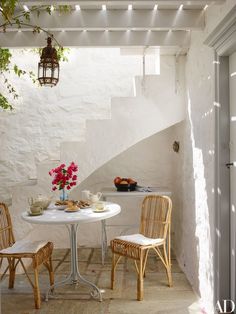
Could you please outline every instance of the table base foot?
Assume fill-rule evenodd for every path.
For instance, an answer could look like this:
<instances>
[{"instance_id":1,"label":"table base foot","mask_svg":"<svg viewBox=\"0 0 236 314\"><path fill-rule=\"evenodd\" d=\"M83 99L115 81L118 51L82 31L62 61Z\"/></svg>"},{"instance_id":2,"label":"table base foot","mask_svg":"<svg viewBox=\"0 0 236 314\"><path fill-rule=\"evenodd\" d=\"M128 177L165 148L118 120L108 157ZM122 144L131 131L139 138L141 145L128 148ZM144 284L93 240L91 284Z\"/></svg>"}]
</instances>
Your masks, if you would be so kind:
<instances>
[{"instance_id":1,"label":"table base foot","mask_svg":"<svg viewBox=\"0 0 236 314\"><path fill-rule=\"evenodd\" d=\"M92 288L92 290L90 294L93 298L99 300L101 303L102 299L102 292L104 292L104 291L99 289L96 285L86 279L79 274L81 273L76 273L78 274L71 274L65 279L54 284L55 285L50 286L45 296L45 301L49 301L48 300L50 296L53 297L53 293L55 288L69 284L76 285L80 283Z\"/></svg>"},{"instance_id":2,"label":"table base foot","mask_svg":"<svg viewBox=\"0 0 236 314\"><path fill-rule=\"evenodd\" d=\"M54 288L65 285L69 283L74 285L80 283L85 285L91 288L92 292L91 291L91 296L95 299L102 301L102 295L100 289L94 284L86 279L80 274L78 266L77 237L77 233L78 225L76 224L71 224L69 228L67 225L70 237L71 257L71 271L69 275L66 279L56 283L54 285L50 286L46 294L45 300L47 301L49 297L49 295L52 295Z\"/></svg>"}]
</instances>

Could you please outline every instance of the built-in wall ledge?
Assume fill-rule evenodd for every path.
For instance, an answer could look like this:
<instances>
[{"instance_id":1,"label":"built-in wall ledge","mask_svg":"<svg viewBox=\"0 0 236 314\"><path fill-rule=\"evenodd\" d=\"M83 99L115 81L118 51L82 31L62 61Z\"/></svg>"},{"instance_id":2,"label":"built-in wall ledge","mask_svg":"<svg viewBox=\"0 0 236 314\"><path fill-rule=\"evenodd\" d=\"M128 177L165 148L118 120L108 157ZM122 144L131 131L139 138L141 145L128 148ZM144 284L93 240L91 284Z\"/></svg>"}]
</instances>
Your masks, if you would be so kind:
<instances>
[{"instance_id":1,"label":"built-in wall ledge","mask_svg":"<svg viewBox=\"0 0 236 314\"><path fill-rule=\"evenodd\" d=\"M236 3L231 10L224 18L215 28L206 39L204 43L209 46L214 48L219 56L228 56L232 54L232 53L236 51Z\"/></svg>"}]
</instances>

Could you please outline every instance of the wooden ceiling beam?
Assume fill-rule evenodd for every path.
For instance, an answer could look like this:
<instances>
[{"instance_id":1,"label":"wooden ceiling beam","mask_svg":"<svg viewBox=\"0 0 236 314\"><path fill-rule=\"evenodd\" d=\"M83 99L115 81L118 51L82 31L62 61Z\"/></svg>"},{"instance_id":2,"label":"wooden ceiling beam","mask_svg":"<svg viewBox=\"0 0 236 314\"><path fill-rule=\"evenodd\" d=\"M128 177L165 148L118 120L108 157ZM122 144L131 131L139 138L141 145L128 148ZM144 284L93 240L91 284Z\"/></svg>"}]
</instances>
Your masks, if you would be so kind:
<instances>
[{"instance_id":1,"label":"wooden ceiling beam","mask_svg":"<svg viewBox=\"0 0 236 314\"><path fill-rule=\"evenodd\" d=\"M130 4L137 5L155 5L155 4L168 6L169 5L177 5L181 4L189 6L194 5L199 5L203 6L207 4L220 4L225 2L225 0L170 0L117 0L102 0L104 1L98 0L67 0L69 1L63 0L50 0L52 1L44 0L21 0L18 2L22 4L26 4L30 6L37 5L49 5L53 4L58 5L73 5L77 4L84 5L100 5L104 4L111 5L126 5Z\"/></svg>"},{"instance_id":2,"label":"wooden ceiling beam","mask_svg":"<svg viewBox=\"0 0 236 314\"><path fill-rule=\"evenodd\" d=\"M52 31L65 30L107 30L125 30L129 29L138 30L186 30L204 29L204 14L203 10L122 10L109 10L105 11L99 10L82 10L80 11L73 11L69 13L61 14L59 12L53 11L51 15L43 11L38 17L35 12L31 14L30 23ZM17 25L11 27L12 31L17 29ZM4 21L0 19L0 24Z\"/></svg>"},{"instance_id":3,"label":"wooden ceiling beam","mask_svg":"<svg viewBox=\"0 0 236 314\"><path fill-rule=\"evenodd\" d=\"M168 47L179 47L182 49L188 49L190 40L190 32L184 31L95 31L92 32L88 31L60 31L52 33L60 44L65 47L125 47L136 46L134 47L143 46ZM12 32L0 33L0 37L1 47L12 48L25 48L42 47L46 45L46 37L45 33L35 34L29 31L27 32Z\"/></svg>"}]
</instances>

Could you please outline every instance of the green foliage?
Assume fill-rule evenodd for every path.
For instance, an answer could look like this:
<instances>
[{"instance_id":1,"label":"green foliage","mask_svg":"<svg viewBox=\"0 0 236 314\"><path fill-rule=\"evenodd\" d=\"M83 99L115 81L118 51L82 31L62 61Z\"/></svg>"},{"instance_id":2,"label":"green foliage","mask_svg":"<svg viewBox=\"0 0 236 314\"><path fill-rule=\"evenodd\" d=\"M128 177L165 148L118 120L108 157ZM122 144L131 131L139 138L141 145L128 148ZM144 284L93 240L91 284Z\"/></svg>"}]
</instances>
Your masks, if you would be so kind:
<instances>
[{"instance_id":1,"label":"green foliage","mask_svg":"<svg viewBox=\"0 0 236 314\"><path fill-rule=\"evenodd\" d=\"M13 68L15 74L19 77L27 73L27 72L21 69L15 64Z\"/></svg>"},{"instance_id":2,"label":"green foliage","mask_svg":"<svg viewBox=\"0 0 236 314\"><path fill-rule=\"evenodd\" d=\"M6 49L0 48L0 72L1 76L4 78L4 83L8 92L8 93L12 95L14 99L18 98L18 94L17 94L15 89L14 88L5 76L4 73L5 72L10 72L11 58L12 56L9 50L10 49ZM0 107L4 109L5 110L12 110L13 108L6 97L0 93ZM14 72L19 76L22 76L20 75L25 74L23 70L19 69L15 64L14 68Z\"/></svg>"},{"instance_id":3,"label":"green foliage","mask_svg":"<svg viewBox=\"0 0 236 314\"><path fill-rule=\"evenodd\" d=\"M68 62L68 56L65 54L69 54L70 49L69 48L65 48L59 47L57 49L56 47L58 59L60 61L66 62L64 61Z\"/></svg>"},{"instance_id":4,"label":"green foliage","mask_svg":"<svg viewBox=\"0 0 236 314\"><path fill-rule=\"evenodd\" d=\"M30 12L25 12L24 11L23 16L26 22L27 20L29 23L30 19Z\"/></svg>"},{"instance_id":5,"label":"green foliage","mask_svg":"<svg viewBox=\"0 0 236 314\"><path fill-rule=\"evenodd\" d=\"M46 11L50 16L52 13L52 11L50 6L47 6L45 10L46 10Z\"/></svg>"},{"instance_id":6,"label":"green foliage","mask_svg":"<svg viewBox=\"0 0 236 314\"><path fill-rule=\"evenodd\" d=\"M59 5L58 7L58 11L61 13L70 13L72 9L73 8L69 5Z\"/></svg>"},{"instance_id":7,"label":"green foliage","mask_svg":"<svg viewBox=\"0 0 236 314\"><path fill-rule=\"evenodd\" d=\"M9 50L10 49L6 49L0 48L0 73L7 71L9 71L9 67L11 56L12 56Z\"/></svg>"},{"instance_id":8,"label":"green foliage","mask_svg":"<svg viewBox=\"0 0 236 314\"><path fill-rule=\"evenodd\" d=\"M7 98L0 93L0 107L5 110L13 110L13 109L12 105L8 102Z\"/></svg>"},{"instance_id":9,"label":"green foliage","mask_svg":"<svg viewBox=\"0 0 236 314\"><path fill-rule=\"evenodd\" d=\"M8 20L11 19L15 11L15 8L18 2L18 0L1 0L0 3L1 9L2 7L2 13L3 17L6 21L10 21Z\"/></svg>"},{"instance_id":10,"label":"green foliage","mask_svg":"<svg viewBox=\"0 0 236 314\"><path fill-rule=\"evenodd\" d=\"M29 71L29 73L28 73L30 78L34 84L35 82L36 84L37 80L35 73L33 71Z\"/></svg>"}]
</instances>

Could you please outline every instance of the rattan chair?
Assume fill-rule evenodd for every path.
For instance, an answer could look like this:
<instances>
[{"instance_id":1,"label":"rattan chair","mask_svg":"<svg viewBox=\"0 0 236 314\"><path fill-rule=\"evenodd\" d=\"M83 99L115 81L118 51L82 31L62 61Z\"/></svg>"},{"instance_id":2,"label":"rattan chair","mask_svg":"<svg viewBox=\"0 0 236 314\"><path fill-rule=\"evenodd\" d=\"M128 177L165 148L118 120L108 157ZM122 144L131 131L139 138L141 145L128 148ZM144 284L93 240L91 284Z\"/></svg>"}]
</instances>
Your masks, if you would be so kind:
<instances>
[{"instance_id":1,"label":"rattan chair","mask_svg":"<svg viewBox=\"0 0 236 314\"><path fill-rule=\"evenodd\" d=\"M170 234L171 228L171 219L172 203L170 198L166 196L159 196L151 195L145 197L142 204L141 217L140 232L139 234L127 235L117 237L111 241L112 259L111 282L111 289L114 289L115 271L117 265L121 257L124 256L134 260L136 269L138 274L137 277L137 300L143 300L143 278L145 274L145 270L148 254L150 249L154 250L164 265L166 270L169 286L172 287L171 260L171 238Z\"/></svg>"},{"instance_id":2,"label":"rattan chair","mask_svg":"<svg viewBox=\"0 0 236 314\"><path fill-rule=\"evenodd\" d=\"M0 203L0 268L2 265L3 259L6 258L8 262L8 266L1 276L1 280L9 269L9 289L14 288L14 284L16 268L19 263L21 264L28 279L33 289L34 294L35 308L39 310L41 303L38 275L38 267L43 263L49 271L50 285L54 285L54 275L52 265L51 257L53 249L53 242L41 241L31 242L22 240L15 242L10 214L8 208L4 203ZM32 259L32 265L34 272L34 284L31 279L22 260L24 258L28 258Z\"/></svg>"}]
</instances>

